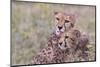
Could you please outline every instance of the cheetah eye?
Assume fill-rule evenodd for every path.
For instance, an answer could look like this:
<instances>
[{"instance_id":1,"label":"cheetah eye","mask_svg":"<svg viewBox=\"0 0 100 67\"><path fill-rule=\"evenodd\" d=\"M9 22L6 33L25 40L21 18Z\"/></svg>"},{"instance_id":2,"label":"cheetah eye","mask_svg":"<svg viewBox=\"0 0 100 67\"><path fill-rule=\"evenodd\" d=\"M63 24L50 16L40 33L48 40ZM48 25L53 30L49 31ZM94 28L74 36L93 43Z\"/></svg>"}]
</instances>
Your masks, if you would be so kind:
<instances>
[{"instance_id":1,"label":"cheetah eye","mask_svg":"<svg viewBox=\"0 0 100 67\"><path fill-rule=\"evenodd\" d=\"M61 45L62 43L63 42L58 43Z\"/></svg>"},{"instance_id":2,"label":"cheetah eye","mask_svg":"<svg viewBox=\"0 0 100 67\"><path fill-rule=\"evenodd\" d=\"M59 20L59 18L55 18L58 20Z\"/></svg>"},{"instance_id":3,"label":"cheetah eye","mask_svg":"<svg viewBox=\"0 0 100 67\"><path fill-rule=\"evenodd\" d=\"M73 38L69 38L73 41L75 40Z\"/></svg>"},{"instance_id":4,"label":"cheetah eye","mask_svg":"<svg viewBox=\"0 0 100 67\"><path fill-rule=\"evenodd\" d=\"M65 20L65 23L69 23L70 21L69 20Z\"/></svg>"},{"instance_id":5,"label":"cheetah eye","mask_svg":"<svg viewBox=\"0 0 100 67\"><path fill-rule=\"evenodd\" d=\"M65 39L69 37L67 36L65 36Z\"/></svg>"}]
</instances>

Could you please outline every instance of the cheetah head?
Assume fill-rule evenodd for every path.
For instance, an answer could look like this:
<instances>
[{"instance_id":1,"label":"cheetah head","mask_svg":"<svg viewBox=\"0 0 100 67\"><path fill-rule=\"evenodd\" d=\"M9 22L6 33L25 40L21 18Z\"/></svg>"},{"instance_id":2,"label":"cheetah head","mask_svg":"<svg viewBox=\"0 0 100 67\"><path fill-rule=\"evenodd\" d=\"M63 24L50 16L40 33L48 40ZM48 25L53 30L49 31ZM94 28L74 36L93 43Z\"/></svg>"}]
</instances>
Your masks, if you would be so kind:
<instances>
[{"instance_id":1,"label":"cheetah head","mask_svg":"<svg viewBox=\"0 0 100 67\"><path fill-rule=\"evenodd\" d=\"M55 15L56 29L56 34L59 35L60 33L65 31L66 30L67 31L74 27L75 21L75 16L70 14L67 14L63 12L55 12L54 15Z\"/></svg>"},{"instance_id":2,"label":"cheetah head","mask_svg":"<svg viewBox=\"0 0 100 67\"><path fill-rule=\"evenodd\" d=\"M75 49L76 48L78 43L78 39L81 35L80 31L78 30L71 30L67 32L65 32L63 33L60 38L58 42L59 42L58 45L58 47L62 49L62 50L71 49Z\"/></svg>"}]
</instances>

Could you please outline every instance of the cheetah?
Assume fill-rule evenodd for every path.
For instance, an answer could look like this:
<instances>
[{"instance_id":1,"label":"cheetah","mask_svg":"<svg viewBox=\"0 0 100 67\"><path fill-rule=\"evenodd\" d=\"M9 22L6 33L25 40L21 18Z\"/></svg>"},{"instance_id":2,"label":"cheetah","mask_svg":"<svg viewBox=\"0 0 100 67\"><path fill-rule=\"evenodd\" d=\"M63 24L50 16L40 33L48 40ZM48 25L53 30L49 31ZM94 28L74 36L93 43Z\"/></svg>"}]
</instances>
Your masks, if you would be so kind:
<instances>
[{"instance_id":1,"label":"cheetah","mask_svg":"<svg viewBox=\"0 0 100 67\"><path fill-rule=\"evenodd\" d=\"M34 58L33 56L32 64L41 64L54 63L59 63L64 62L65 51L61 50L58 46L58 42L59 38L60 37L56 36L56 34L52 34L50 38L49 39L49 40L46 45L48 45L46 47L41 50L40 49L40 53L39 51L38 53Z\"/></svg>"},{"instance_id":2,"label":"cheetah","mask_svg":"<svg viewBox=\"0 0 100 67\"><path fill-rule=\"evenodd\" d=\"M68 14L60 11L58 12L54 12L55 19L56 25L56 31L55 31L57 36L58 35L60 35L58 34L65 32L63 31L67 31L74 27L75 23L75 16L71 14Z\"/></svg>"},{"instance_id":3,"label":"cheetah","mask_svg":"<svg viewBox=\"0 0 100 67\"><path fill-rule=\"evenodd\" d=\"M52 47L46 47L41 50L40 51L37 55L33 57L32 62L32 64L45 64L50 63L53 58L54 54Z\"/></svg>"},{"instance_id":4,"label":"cheetah","mask_svg":"<svg viewBox=\"0 0 100 67\"><path fill-rule=\"evenodd\" d=\"M68 50L68 51L67 55L68 53L71 57L69 58L74 58L75 60L75 56L78 57L80 56L81 57L85 59L85 60L89 59L85 57L87 57L87 54L85 53L85 49L87 49L86 45L87 45L89 41L88 36L87 34L84 34L79 31L80 30L74 29L69 30L71 31L65 32L63 33L60 38L58 42L59 42L58 45L60 48L60 49L64 50ZM70 60L69 59L69 61L70 61ZM73 59L73 61L74 61L74 60Z\"/></svg>"},{"instance_id":5,"label":"cheetah","mask_svg":"<svg viewBox=\"0 0 100 67\"><path fill-rule=\"evenodd\" d=\"M47 42L49 46L51 45L54 46L52 45L57 44L58 39L59 41L60 34L66 31L68 31L72 28L74 27L75 23L75 16L71 14L67 14L63 12L57 11L59 12L54 12L55 19L56 25L55 27L57 28L55 30L48 39L48 42Z\"/></svg>"},{"instance_id":6,"label":"cheetah","mask_svg":"<svg viewBox=\"0 0 100 67\"><path fill-rule=\"evenodd\" d=\"M80 31L78 30L71 29L70 31L62 33L60 38L59 41L59 45L58 43L59 47L63 50L70 49L75 49L77 47L78 43L78 39L81 35Z\"/></svg>"},{"instance_id":7,"label":"cheetah","mask_svg":"<svg viewBox=\"0 0 100 67\"><path fill-rule=\"evenodd\" d=\"M75 23L75 19L74 15L63 13L65 12L56 12L54 13L55 15L56 24L56 28L55 33L54 31L48 39L46 46L47 44L47 46L41 50L40 51L37 55L33 57L32 64L44 64L53 63L57 63L70 62L75 61L76 58L75 57L83 56L84 51L86 47L86 45L88 42L88 38L86 34L82 34L79 30L75 29L74 28Z\"/></svg>"},{"instance_id":8,"label":"cheetah","mask_svg":"<svg viewBox=\"0 0 100 67\"><path fill-rule=\"evenodd\" d=\"M56 45L55 44L52 48L52 46L48 46L44 48L41 50L40 51L34 58L33 56L32 63L33 64L43 64L56 63L60 63L64 62L64 60L65 52L62 50Z\"/></svg>"}]
</instances>

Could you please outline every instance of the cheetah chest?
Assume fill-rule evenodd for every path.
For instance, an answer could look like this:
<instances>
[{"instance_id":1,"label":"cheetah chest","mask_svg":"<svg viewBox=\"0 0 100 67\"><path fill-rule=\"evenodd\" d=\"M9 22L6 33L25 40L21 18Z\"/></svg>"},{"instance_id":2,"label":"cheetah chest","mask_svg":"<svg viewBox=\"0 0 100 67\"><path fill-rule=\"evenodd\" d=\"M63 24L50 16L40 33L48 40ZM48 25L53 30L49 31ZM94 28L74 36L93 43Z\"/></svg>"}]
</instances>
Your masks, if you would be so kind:
<instances>
[{"instance_id":1,"label":"cheetah chest","mask_svg":"<svg viewBox=\"0 0 100 67\"><path fill-rule=\"evenodd\" d=\"M52 47L48 47L43 49L40 51L41 56L45 57L47 60L47 61L51 61L53 59L54 55L53 48Z\"/></svg>"}]
</instances>

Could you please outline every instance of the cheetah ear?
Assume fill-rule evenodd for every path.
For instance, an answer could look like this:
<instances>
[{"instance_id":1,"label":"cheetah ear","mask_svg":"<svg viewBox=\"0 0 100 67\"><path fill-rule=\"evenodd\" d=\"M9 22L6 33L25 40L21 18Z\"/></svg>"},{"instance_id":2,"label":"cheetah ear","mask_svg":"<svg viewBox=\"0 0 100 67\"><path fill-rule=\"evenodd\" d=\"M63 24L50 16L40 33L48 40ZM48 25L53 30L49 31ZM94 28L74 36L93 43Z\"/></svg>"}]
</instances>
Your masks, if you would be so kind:
<instances>
[{"instance_id":1,"label":"cheetah ear","mask_svg":"<svg viewBox=\"0 0 100 67\"><path fill-rule=\"evenodd\" d=\"M71 14L70 17L70 18L74 23L76 20L76 15L75 14Z\"/></svg>"},{"instance_id":2,"label":"cheetah ear","mask_svg":"<svg viewBox=\"0 0 100 67\"><path fill-rule=\"evenodd\" d=\"M81 35L80 31L78 30L74 30L74 32L77 38L79 38Z\"/></svg>"},{"instance_id":3,"label":"cheetah ear","mask_svg":"<svg viewBox=\"0 0 100 67\"><path fill-rule=\"evenodd\" d=\"M76 37L77 35L78 39L81 35L80 31L77 31Z\"/></svg>"}]
</instances>

